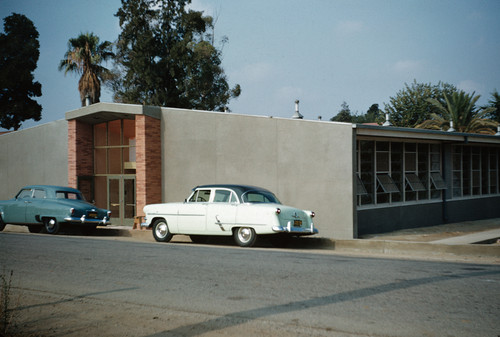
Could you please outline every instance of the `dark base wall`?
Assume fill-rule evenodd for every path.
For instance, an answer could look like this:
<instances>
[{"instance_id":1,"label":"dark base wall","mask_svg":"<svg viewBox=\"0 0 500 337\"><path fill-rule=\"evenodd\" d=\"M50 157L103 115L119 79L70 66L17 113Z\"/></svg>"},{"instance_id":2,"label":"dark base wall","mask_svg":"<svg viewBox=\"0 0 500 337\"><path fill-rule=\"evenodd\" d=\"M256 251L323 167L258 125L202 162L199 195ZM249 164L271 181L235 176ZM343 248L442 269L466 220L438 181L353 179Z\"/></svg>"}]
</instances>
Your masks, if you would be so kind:
<instances>
[{"instance_id":1,"label":"dark base wall","mask_svg":"<svg viewBox=\"0 0 500 337\"><path fill-rule=\"evenodd\" d=\"M500 197L495 197L471 199L454 201L447 201L445 205L442 202L436 203L413 205L407 205L398 207L380 208L361 210L357 211L358 225L358 237L363 235L390 232L395 230L439 225L439 224L469 221L500 217Z\"/></svg>"}]
</instances>

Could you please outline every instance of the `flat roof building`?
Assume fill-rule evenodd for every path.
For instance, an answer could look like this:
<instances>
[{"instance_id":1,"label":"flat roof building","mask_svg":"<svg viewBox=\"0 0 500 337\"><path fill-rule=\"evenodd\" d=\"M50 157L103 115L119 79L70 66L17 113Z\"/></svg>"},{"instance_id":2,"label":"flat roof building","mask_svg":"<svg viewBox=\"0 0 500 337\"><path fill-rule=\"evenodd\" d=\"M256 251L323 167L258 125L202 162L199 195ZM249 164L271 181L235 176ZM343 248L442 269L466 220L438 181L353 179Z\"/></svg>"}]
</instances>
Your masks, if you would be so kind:
<instances>
[{"instance_id":1,"label":"flat roof building","mask_svg":"<svg viewBox=\"0 0 500 337\"><path fill-rule=\"evenodd\" d=\"M315 220L321 236L331 238L355 238L361 235L451 222L500 217L500 137L392 127L243 115L225 113L109 103L100 103L65 113L65 119L24 130L0 135L0 181L4 187L0 192L0 199L12 198L22 186L30 184L66 185L80 189L88 199L98 206L112 210L113 224L131 224L135 216L141 216L144 205L152 203L183 201L195 185L219 183L245 184L261 186L275 192L283 203L317 212Z\"/></svg>"}]
</instances>

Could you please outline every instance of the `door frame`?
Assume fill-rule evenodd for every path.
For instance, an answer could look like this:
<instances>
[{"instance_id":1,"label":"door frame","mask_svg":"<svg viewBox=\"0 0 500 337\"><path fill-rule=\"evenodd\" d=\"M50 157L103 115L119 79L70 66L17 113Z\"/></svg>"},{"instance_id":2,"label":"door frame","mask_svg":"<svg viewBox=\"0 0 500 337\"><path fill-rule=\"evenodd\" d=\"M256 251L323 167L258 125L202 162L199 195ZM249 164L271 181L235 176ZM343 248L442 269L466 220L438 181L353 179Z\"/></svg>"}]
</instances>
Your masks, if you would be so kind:
<instances>
[{"instance_id":1,"label":"door frame","mask_svg":"<svg viewBox=\"0 0 500 337\"><path fill-rule=\"evenodd\" d=\"M136 175L118 174L114 175L107 175L106 185L107 191L107 208L111 210L110 189L110 182L113 180L118 180L118 184L119 192L118 190L119 206L119 214L112 213L112 223L119 225L132 226L134 222L135 212L132 218L125 218L125 209L126 205L125 194L125 180L133 180L134 188L133 196L134 200L134 208L138 207L137 206L136 195Z\"/></svg>"}]
</instances>

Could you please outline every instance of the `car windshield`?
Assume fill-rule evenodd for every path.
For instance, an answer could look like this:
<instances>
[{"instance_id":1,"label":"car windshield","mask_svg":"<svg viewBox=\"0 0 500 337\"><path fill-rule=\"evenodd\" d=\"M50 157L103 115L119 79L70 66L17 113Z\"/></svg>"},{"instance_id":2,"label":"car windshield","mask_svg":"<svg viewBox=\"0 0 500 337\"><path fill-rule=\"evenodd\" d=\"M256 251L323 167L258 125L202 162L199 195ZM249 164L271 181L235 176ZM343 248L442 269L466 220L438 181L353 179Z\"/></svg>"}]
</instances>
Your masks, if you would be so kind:
<instances>
[{"instance_id":1,"label":"car windshield","mask_svg":"<svg viewBox=\"0 0 500 337\"><path fill-rule=\"evenodd\" d=\"M79 193L68 191L57 191L56 194L56 198L61 199L82 200L84 200L84 197Z\"/></svg>"},{"instance_id":2,"label":"car windshield","mask_svg":"<svg viewBox=\"0 0 500 337\"><path fill-rule=\"evenodd\" d=\"M270 192L260 191L247 191L249 192L246 192L242 195L242 199L244 203L275 203L280 204L280 202L275 195Z\"/></svg>"}]
</instances>

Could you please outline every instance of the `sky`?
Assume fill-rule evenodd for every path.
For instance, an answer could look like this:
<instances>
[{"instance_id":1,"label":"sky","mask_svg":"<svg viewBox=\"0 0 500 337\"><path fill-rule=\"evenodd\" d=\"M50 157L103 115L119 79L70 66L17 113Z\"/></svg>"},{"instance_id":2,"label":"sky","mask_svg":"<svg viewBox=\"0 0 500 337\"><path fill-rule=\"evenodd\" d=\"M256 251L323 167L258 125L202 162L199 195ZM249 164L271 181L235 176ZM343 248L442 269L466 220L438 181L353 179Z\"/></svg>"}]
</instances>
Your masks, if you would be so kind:
<instances>
[{"instance_id":1,"label":"sky","mask_svg":"<svg viewBox=\"0 0 500 337\"><path fill-rule=\"evenodd\" d=\"M500 89L500 0L214 0L193 0L191 7L215 18L216 45L226 36L229 42L223 46L223 65L230 87L240 83L242 90L241 96L230 101L229 108L233 113L289 118L295 113L295 100L300 100L300 112L307 120L329 119L338 113L343 102L347 103L352 113L363 114L375 102L383 109L386 103L408 84L412 82L438 84L439 81L449 83L467 92L481 95L479 105L487 104L492 92ZM24 123L22 129L64 118L66 112L80 108L78 76L58 71L58 65L67 49L68 40L86 32L92 32L103 40L115 42L121 30L115 14L122 4L119 0L0 0L0 15L2 19L13 13L23 14L33 21L40 35L40 56L34 76L42 85L42 96L36 99L42 106L42 119L37 122L31 120ZM101 102L112 102L112 93L103 89Z\"/></svg>"}]
</instances>

